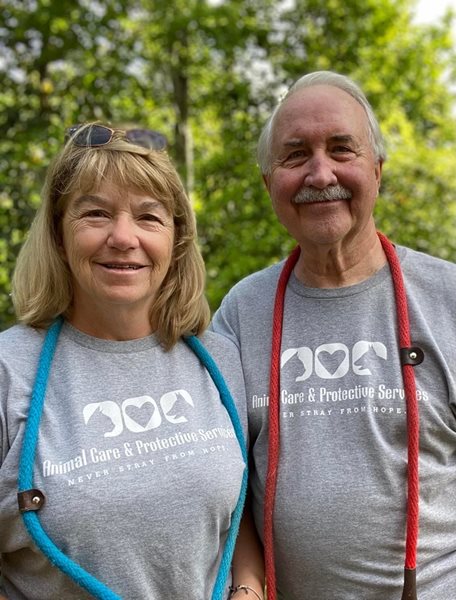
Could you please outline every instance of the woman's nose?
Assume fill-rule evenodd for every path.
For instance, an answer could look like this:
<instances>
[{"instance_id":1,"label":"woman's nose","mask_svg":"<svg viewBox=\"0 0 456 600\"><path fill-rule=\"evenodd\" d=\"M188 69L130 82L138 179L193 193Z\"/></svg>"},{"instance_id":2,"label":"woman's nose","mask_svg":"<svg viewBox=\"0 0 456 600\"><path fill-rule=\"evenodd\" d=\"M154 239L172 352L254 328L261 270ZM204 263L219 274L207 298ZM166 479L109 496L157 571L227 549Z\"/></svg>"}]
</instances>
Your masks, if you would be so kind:
<instances>
[{"instance_id":1,"label":"woman's nose","mask_svg":"<svg viewBox=\"0 0 456 600\"><path fill-rule=\"evenodd\" d=\"M114 248L121 250L126 250L138 247L139 242L137 237L135 224L128 215L121 215L115 217L112 222L107 241L108 246Z\"/></svg>"}]
</instances>

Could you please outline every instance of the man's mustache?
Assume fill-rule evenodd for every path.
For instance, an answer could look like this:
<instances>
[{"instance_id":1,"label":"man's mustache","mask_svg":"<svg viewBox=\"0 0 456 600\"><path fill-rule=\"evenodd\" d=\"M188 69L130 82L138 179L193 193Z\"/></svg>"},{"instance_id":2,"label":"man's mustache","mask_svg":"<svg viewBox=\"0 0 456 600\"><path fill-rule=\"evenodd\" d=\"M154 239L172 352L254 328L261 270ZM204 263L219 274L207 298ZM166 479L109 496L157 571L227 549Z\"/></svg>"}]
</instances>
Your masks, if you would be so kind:
<instances>
[{"instance_id":1,"label":"man's mustache","mask_svg":"<svg viewBox=\"0 0 456 600\"><path fill-rule=\"evenodd\" d=\"M347 189L340 185L333 185L322 189L318 189L311 187L302 187L291 201L295 203L302 203L321 202L342 199L349 199L352 197L352 193Z\"/></svg>"}]
</instances>

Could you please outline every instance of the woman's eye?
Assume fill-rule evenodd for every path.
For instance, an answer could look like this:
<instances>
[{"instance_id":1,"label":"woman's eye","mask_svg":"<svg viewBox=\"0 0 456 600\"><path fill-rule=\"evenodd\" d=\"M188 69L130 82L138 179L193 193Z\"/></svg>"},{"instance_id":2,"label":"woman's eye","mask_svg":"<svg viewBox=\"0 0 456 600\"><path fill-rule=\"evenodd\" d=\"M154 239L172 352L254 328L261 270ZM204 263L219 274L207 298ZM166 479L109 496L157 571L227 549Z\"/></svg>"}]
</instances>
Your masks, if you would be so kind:
<instances>
[{"instance_id":1,"label":"woman's eye","mask_svg":"<svg viewBox=\"0 0 456 600\"><path fill-rule=\"evenodd\" d=\"M151 213L146 213L144 214L139 216L139 220L150 222L155 222L162 223L162 219L156 215Z\"/></svg>"},{"instance_id":2,"label":"woman's eye","mask_svg":"<svg viewBox=\"0 0 456 600\"><path fill-rule=\"evenodd\" d=\"M108 215L105 210L99 209L93 209L85 212L84 217L93 218L100 218L107 217Z\"/></svg>"}]
</instances>

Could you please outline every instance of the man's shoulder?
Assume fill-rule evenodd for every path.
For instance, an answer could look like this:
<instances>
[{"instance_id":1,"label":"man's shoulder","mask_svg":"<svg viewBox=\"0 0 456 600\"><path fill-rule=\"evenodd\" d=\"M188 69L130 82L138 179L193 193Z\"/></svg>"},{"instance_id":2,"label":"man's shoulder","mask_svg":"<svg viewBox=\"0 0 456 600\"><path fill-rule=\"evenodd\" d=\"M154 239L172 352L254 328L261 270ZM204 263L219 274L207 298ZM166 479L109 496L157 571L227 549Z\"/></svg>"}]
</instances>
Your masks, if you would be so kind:
<instances>
[{"instance_id":1,"label":"man's shoulder","mask_svg":"<svg viewBox=\"0 0 456 600\"><path fill-rule=\"evenodd\" d=\"M227 293L212 319L211 329L228 337L239 347L240 343L241 331L250 331L251 327L262 325L271 317L277 283L283 264L282 262L265 268L250 275L241 280Z\"/></svg>"},{"instance_id":2,"label":"man's shoulder","mask_svg":"<svg viewBox=\"0 0 456 600\"><path fill-rule=\"evenodd\" d=\"M266 292L275 288L285 261L282 261L255 272L247 276L242 279L232 287L227 296L233 298L243 298L251 296L256 296L261 292Z\"/></svg>"},{"instance_id":3,"label":"man's shoulder","mask_svg":"<svg viewBox=\"0 0 456 600\"><path fill-rule=\"evenodd\" d=\"M446 278L445 283L452 282L456 282L456 263L403 246L399 246L398 249L401 260L402 267L405 273L420 277L425 280L430 279L437 279Z\"/></svg>"},{"instance_id":4,"label":"man's shoulder","mask_svg":"<svg viewBox=\"0 0 456 600\"><path fill-rule=\"evenodd\" d=\"M228 360L234 356L239 357L239 350L235 343L229 338L211 329L208 329L200 336L200 340L207 350L218 359Z\"/></svg>"}]
</instances>

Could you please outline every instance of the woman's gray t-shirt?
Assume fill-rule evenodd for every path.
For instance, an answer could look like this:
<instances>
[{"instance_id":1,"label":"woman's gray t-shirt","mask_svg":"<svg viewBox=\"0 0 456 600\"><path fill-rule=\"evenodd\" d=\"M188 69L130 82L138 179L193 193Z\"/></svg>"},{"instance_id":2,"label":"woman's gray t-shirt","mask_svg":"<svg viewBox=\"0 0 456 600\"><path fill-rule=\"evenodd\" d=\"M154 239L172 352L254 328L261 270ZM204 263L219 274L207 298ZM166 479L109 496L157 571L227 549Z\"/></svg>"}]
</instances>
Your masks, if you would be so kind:
<instances>
[{"instance_id":1,"label":"woman's gray t-shirt","mask_svg":"<svg viewBox=\"0 0 456 600\"><path fill-rule=\"evenodd\" d=\"M51 370L41 423L34 470L34 483L47 497L39 516L44 528L62 550L121 597L130 600L210 599L232 514L238 499L244 465L232 424L209 373L183 341L165 353L154 336L132 341L116 342L92 338L66 324L62 328ZM90 596L49 563L32 542L25 529L17 506L18 461L37 363L44 336L43 332L17 325L0 335L0 544L3 585L1 592L10 600L82 600ZM224 372L244 425L246 421L244 387L238 352L233 343L209 331L200 338Z\"/></svg>"}]
</instances>

